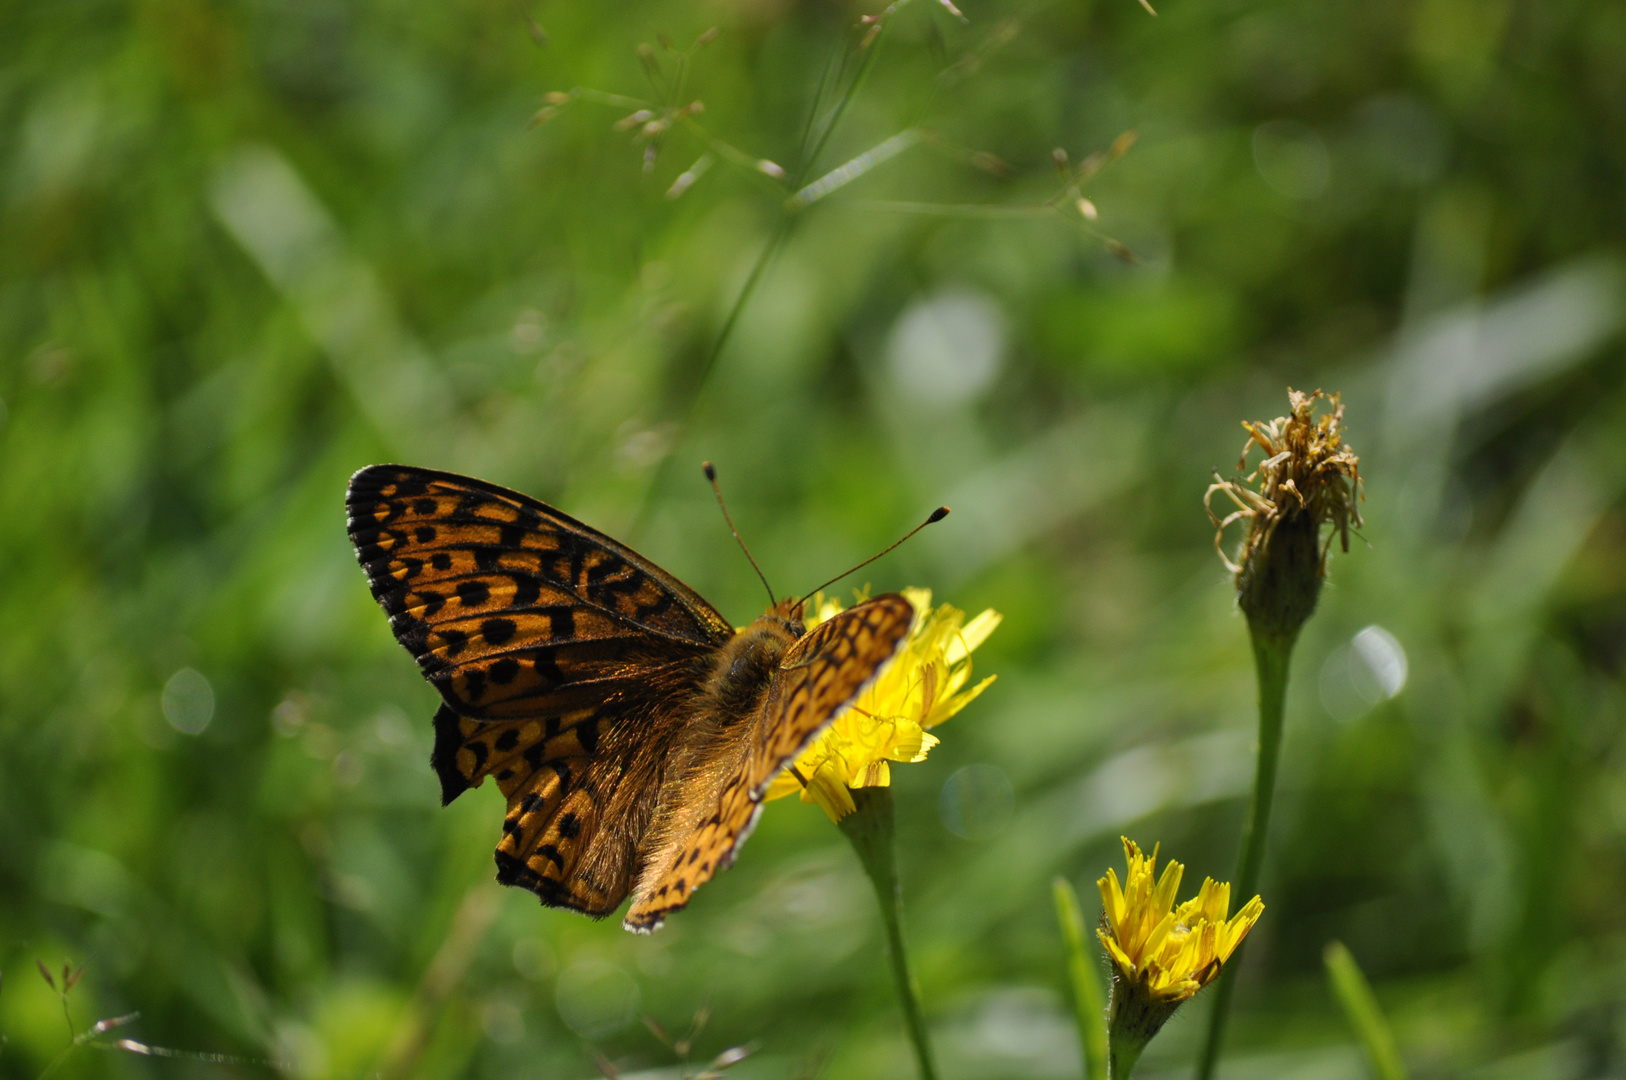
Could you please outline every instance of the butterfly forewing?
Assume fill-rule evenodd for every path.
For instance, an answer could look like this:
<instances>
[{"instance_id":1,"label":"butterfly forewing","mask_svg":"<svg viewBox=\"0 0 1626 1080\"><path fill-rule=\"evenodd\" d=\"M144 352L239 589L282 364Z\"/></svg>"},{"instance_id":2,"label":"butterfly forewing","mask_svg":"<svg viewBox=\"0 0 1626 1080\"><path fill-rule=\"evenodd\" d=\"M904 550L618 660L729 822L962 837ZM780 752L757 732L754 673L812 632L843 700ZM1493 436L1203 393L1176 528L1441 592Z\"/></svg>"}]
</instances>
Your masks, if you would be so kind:
<instances>
[{"instance_id":1,"label":"butterfly forewing","mask_svg":"<svg viewBox=\"0 0 1626 1080\"><path fill-rule=\"evenodd\" d=\"M755 746L750 769L752 798L760 798L773 778L864 689L894 655L908 634L915 613L912 605L900 595L888 594L859 605L820 624L796 643L784 658L772 684L764 722Z\"/></svg>"},{"instance_id":2,"label":"butterfly forewing","mask_svg":"<svg viewBox=\"0 0 1626 1080\"><path fill-rule=\"evenodd\" d=\"M629 929L645 932L658 928L667 915L684 906L699 886L729 865L756 821L768 783L849 705L895 653L908 633L913 616L912 606L901 596L886 594L825 621L794 644L772 676L766 698L740 750L738 764L723 787L714 812L703 817L675 846L676 850L659 854L623 924Z\"/></svg>"},{"instance_id":3,"label":"butterfly forewing","mask_svg":"<svg viewBox=\"0 0 1626 1080\"><path fill-rule=\"evenodd\" d=\"M448 704L461 715L479 718L531 715L565 702L600 698L636 678L636 667L701 655L732 636L732 628L705 601L678 580L614 540L527 496L469 478L400 466L372 466L352 477L347 501L350 535L376 598L390 618L392 629Z\"/></svg>"}]
</instances>

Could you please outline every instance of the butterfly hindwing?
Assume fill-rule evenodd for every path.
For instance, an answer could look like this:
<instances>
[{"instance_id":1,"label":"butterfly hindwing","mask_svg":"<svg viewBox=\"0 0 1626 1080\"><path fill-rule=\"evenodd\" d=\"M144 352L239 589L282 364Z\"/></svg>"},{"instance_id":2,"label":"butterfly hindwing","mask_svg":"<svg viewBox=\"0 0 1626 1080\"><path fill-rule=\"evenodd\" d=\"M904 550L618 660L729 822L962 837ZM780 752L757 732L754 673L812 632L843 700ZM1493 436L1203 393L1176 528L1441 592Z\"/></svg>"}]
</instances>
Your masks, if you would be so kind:
<instances>
[{"instance_id":1,"label":"butterfly hindwing","mask_svg":"<svg viewBox=\"0 0 1626 1080\"><path fill-rule=\"evenodd\" d=\"M765 700L721 790L714 811L698 820L657 875L651 875L622 923L636 932L649 932L659 927L667 915L685 906L697 887L728 866L753 828L769 783L851 703L894 655L908 632L915 612L902 596L888 594L854 607L820 624L790 647L772 677Z\"/></svg>"},{"instance_id":2,"label":"butterfly hindwing","mask_svg":"<svg viewBox=\"0 0 1626 1080\"><path fill-rule=\"evenodd\" d=\"M500 883L528 888L550 906L565 907L597 917L609 914L625 899L639 862L639 842L648 826L669 744L681 727L672 717L669 703L688 694L681 669L652 669L642 698L623 696L559 716L489 721L461 717L443 704L434 720L435 747L430 761L441 782L444 803L492 776L508 805L495 855Z\"/></svg>"},{"instance_id":3,"label":"butterfly hindwing","mask_svg":"<svg viewBox=\"0 0 1626 1080\"><path fill-rule=\"evenodd\" d=\"M534 499L478 480L410 467L386 465L364 468L351 479L347 500L350 536L373 591L397 637L455 713L478 719L498 719L567 711L637 686L640 667L700 656L732 636L734 630L705 601L678 580L618 542Z\"/></svg>"}]
</instances>

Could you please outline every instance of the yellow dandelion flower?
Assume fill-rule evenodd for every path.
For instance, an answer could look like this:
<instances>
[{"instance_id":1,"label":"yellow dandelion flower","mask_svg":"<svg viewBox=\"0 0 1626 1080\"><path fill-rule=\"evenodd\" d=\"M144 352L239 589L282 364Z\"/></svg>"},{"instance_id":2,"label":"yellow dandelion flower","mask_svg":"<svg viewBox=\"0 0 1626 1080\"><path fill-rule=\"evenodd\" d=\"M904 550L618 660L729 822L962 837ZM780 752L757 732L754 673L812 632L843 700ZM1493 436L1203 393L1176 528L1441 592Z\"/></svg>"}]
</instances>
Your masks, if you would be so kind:
<instances>
[{"instance_id":1,"label":"yellow dandelion flower","mask_svg":"<svg viewBox=\"0 0 1626 1080\"><path fill-rule=\"evenodd\" d=\"M1160 877L1155 876L1157 853L1147 856L1131 841L1123 837L1128 872L1122 884L1112 868L1097 882L1103 902L1103 926L1096 932L1107 951L1114 973L1108 1035L1121 1067L1131 1067L1139 1052L1179 1005L1213 980L1265 910L1257 895L1229 919L1230 885L1206 879L1196 897L1176 906L1175 899L1185 867L1171 859Z\"/></svg>"},{"instance_id":2,"label":"yellow dandelion flower","mask_svg":"<svg viewBox=\"0 0 1626 1080\"><path fill-rule=\"evenodd\" d=\"M1157 853L1147 856L1131 840L1123 839L1129 869L1123 886L1111 868L1099 882L1107 927L1097 931L1120 977L1143 985L1152 997L1173 1002L1184 1001L1212 980L1263 912L1263 902L1257 895L1227 922L1230 886L1206 878L1197 896L1176 907L1174 901L1185 867L1171 860L1153 884Z\"/></svg>"},{"instance_id":3,"label":"yellow dandelion flower","mask_svg":"<svg viewBox=\"0 0 1626 1080\"><path fill-rule=\"evenodd\" d=\"M770 800L800 793L803 802L816 802L836 822L856 808L848 789L890 785L890 762L920 762L939 741L930 731L978 696L996 678L992 675L967 688L972 672L971 653L993 632L1003 617L989 608L967 622L963 611L946 604L933 608L931 590L910 588L902 591L916 611L909 636L874 681L793 764L771 783L765 797ZM811 603L806 625L810 629L843 610L839 601L818 595Z\"/></svg>"}]
</instances>

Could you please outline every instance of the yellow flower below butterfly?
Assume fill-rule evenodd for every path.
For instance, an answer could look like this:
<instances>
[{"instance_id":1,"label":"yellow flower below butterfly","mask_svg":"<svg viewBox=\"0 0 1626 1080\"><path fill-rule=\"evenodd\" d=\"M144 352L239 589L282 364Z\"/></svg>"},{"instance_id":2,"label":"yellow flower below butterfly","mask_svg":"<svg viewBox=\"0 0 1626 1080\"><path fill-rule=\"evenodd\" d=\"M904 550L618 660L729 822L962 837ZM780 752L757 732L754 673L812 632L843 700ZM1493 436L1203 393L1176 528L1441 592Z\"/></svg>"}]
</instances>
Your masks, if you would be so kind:
<instances>
[{"instance_id":1,"label":"yellow flower below butterfly","mask_svg":"<svg viewBox=\"0 0 1626 1080\"><path fill-rule=\"evenodd\" d=\"M770 800L798 793L804 802L816 802L836 822L856 808L848 789L890 785L890 762L922 761L939 741L929 730L954 715L984 690L996 677L990 676L967 688L972 672L971 653L993 632L1003 617L989 608L967 622L963 611L946 604L933 608L930 589L903 589L903 594L916 611L909 635L882 673L795 762L771 783L765 797ZM810 629L843 610L839 601L819 595L810 602L806 625Z\"/></svg>"},{"instance_id":2,"label":"yellow flower below butterfly","mask_svg":"<svg viewBox=\"0 0 1626 1080\"><path fill-rule=\"evenodd\" d=\"M1213 980L1265 910L1261 898L1255 896L1229 919L1230 885L1206 879L1196 897L1176 906L1174 902L1183 874L1183 865L1170 860L1160 878L1155 876L1157 853L1147 856L1132 841L1122 838L1128 866L1123 884L1111 868L1098 882L1103 904L1103 926L1097 932L1113 966L1113 985L1109 1021L1109 1049L1116 1061L1115 1077L1127 1076L1141 1050L1178 1006Z\"/></svg>"}]
</instances>

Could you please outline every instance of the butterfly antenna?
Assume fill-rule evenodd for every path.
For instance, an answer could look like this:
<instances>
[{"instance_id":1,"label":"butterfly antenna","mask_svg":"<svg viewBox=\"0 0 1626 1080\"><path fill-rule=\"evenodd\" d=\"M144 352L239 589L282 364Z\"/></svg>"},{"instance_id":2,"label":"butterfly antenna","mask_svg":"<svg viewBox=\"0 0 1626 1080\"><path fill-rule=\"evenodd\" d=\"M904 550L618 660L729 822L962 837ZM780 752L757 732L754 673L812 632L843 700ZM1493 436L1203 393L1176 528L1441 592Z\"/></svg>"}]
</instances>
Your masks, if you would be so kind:
<instances>
[{"instance_id":1,"label":"butterfly antenna","mask_svg":"<svg viewBox=\"0 0 1626 1080\"><path fill-rule=\"evenodd\" d=\"M704 472L714 491L718 503L729 529L757 573L769 595L771 605L777 603L772 590L763 572L733 523L718 483L715 468L711 462L707 461L702 463Z\"/></svg>"},{"instance_id":2,"label":"butterfly antenna","mask_svg":"<svg viewBox=\"0 0 1626 1080\"><path fill-rule=\"evenodd\" d=\"M885 549L839 575L822 584L802 597L797 603L802 603L821 590L877 560L905 542L927 526L942 520L951 512L948 506L940 506L929 515L927 519Z\"/></svg>"}]
</instances>

